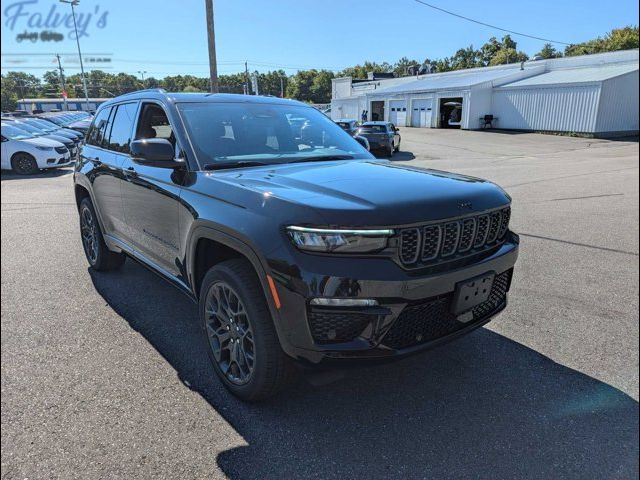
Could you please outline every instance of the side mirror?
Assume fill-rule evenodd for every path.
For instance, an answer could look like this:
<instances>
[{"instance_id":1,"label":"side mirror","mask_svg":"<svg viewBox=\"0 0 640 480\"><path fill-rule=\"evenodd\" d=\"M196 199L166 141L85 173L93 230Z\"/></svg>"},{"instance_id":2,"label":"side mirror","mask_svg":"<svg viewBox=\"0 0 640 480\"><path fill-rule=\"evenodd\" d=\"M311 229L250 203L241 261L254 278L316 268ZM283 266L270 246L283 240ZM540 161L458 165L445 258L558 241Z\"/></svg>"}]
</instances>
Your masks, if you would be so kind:
<instances>
[{"instance_id":1,"label":"side mirror","mask_svg":"<svg viewBox=\"0 0 640 480\"><path fill-rule=\"evenodd\" d=\"M359 143L368 151L370 150L370 145L368 140L367 139L367 138L360 136L355 136L354 139Z\"/></svg>"},{"instance_id":2,"label":"side mirror","mask_svg":"<svg viewBox=\"0 0 640 480\"><path fill-rule=\"evenodd\" d=\"M132 160L138 164L161 168L177 168L183 166L185 161L175 160L175 150L173 146L167 139L157 138L150 139L145 139L135 140L131 142L130 148Z\"/></svg>"}]
</instances>

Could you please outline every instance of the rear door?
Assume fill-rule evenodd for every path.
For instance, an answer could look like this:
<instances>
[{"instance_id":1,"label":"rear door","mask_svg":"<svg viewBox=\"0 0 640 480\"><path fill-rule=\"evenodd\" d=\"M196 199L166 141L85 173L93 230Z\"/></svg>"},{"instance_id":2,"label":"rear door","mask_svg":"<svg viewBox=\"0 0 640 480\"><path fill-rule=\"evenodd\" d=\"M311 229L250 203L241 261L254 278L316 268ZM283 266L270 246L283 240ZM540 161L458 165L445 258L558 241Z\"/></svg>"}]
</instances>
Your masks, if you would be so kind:
<instances>
[{"instance_id":1,"label":"rear door","mask_svg":"<svg viewBox=\"0 0 640 480\"><path fill-rule=\"evenodd\" d=\"M118 237L126 243L131 246L135 243L131 228L126 220L126 213L124 205L125 201L123 196L126 192L125 185L128 179L123 170L123 166L128 160L128 156L130 152L130 143L133 137L135 123L139 106L139 101L134 101L120 104L113 106L109 123L110 127L108 136L105 136L104 147L112 154L112 162L118 173L118 185L120 189L118 196L120 202L119 211L122 212L118 217L117 222Z\"/></svg>"},{"instance_id":2,"label":"rear door","mask_svg":"<svg viewBox=\"0 0 640 480\"><path fill-rule=\"evenodd\" d=\"M81 162L90 167L87 173L87 177L92 184L94 206L102 222L105 234L122 240L126 233L126 228L121 193L121 185L123 180L120 160L108 148L108 140L110 135L115 107L110 106L99 111L88 133L81 154Z\"/></svg>"}]
</instances>

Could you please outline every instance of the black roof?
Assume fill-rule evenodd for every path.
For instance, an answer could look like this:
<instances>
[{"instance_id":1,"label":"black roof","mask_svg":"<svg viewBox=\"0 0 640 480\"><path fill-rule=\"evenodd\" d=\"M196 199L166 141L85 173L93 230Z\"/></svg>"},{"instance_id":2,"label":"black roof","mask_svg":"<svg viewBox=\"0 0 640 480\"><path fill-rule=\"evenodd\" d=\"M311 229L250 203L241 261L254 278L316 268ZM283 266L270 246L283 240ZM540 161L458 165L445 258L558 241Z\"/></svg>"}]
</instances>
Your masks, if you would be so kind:
<instances>
[{"instance_id":1,"label":"black roof","mask_svg":"<svg viewBox=\"0 0 640 480\"><path fill-rule=\"evenodd\" d=\"M145 89L121 95L113 98L103 104L105 105L130 99L152 99L163 100L175 103L238 103L242 102L249 103L276 104L289 105L294 104L304 106L309 106L299 101L271 96L263 96L236 94L213 93L185 92L167 92L162 89Z\"/></svg>"}]
</instances>

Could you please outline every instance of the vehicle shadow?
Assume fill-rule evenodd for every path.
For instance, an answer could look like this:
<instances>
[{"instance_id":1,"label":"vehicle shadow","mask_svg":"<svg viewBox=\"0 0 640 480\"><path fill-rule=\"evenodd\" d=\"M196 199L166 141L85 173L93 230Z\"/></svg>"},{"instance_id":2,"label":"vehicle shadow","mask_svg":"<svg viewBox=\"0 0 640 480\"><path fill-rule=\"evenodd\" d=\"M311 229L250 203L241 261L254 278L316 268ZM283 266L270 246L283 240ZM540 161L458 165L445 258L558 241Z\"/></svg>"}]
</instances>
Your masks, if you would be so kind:
<instances>
[{"instance_id":1,"label":"vehicle shadow","mask_svg":"<svg viewBox=\"0 0 640 480\"><path fill-rule=\"evenodd\" d=\"M156 349L172 365L183 384L200 394L249 444L219 453L217 463L228 477L238 479L293 478L520 478L636 478L638 473L638 403L620 390L559 364L529 348L484 328L439 349L388 365L347 371L346 379L316 388L302 380L267 404L244 404L225 393L208 362L205 343L196 319L196 306L185 296L142 267L129 260L121 271L105 274L89 270L93 283L106 302Z\"/></svg>"},{"instance_id":2,"label":"vehicle shadow","mask_svg":"<svg viewBox=\"0 0 640 480\"><path fill-rule=\"evenodd\" d=\"M395 161L407 161L412 160L416 158L414 154L412 152L404 151L400 151L396 152L390 159L390 160Z\"/></svg>"},{"instance_id":3,"label":"vehicle shadow","mask_svg":"<svg viewBox=\"0 0 640 480\"><path fill-rule=\"evenodd\" d=\"M370 152L377 158L384 159L388 159L391 161L407 161L412 160L416 158L412 152L404 151L398 151L393 154L390 158L385 152Z\"/></svg>"},{"instance_id":4,"label":"vehicle shadow","mask_svg":"<svg viewBox=\"0 0 640 480\"><path fill-rule=\"evenodd\" d=\"M21 175L17 174L10 170L1 170L1 180L15 180L37 178L54 178L66 175L73 173L73 168L53 168L44 170L32 175Z\"/></svg>"}]
</instances>

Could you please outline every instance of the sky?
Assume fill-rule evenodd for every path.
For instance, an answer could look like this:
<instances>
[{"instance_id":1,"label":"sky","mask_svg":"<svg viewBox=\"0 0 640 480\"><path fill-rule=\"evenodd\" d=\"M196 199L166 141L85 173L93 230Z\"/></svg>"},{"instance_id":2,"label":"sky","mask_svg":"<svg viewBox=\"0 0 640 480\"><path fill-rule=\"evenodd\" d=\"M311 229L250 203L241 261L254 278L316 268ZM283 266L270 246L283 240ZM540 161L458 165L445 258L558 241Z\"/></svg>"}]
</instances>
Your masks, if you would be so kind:
<instances>
[{"instance_id":1,"label":"sky","mask_svg":"<svg viewBox=\"0 0 640 480\"><path fill-rule=\"evenodd\" d=\"M337 70L369 60L392 63L404 56L419 60L451 56L459 48L471 45L478 48L492 36L500 37L505 33L454 17L409 0L214 0L216 43L219 74L243 71L246 60L250 70L266 71L282 68L289 74L308 68ZM188 74L208 77L208 59L204 0L81 0L76 9L81 32L80 42L86 69L99 68L114 73L123 72L160 78L167 75ZM567 43L576 43L603 35L613 28L638 24L638 0L588 0L584 1L542 0L494 0L485 2L474 0L427 0L432 4L493 25ZM60 53L62 65L67 75L79 72L77 49L69 5L51 0L0 0L2 14L1 59L2 74L12 70L22 70L39 75L58 66L54 54ZM539 51L545 42L513 35L520 49L531 55ZM61 39L45 41L47 32Z\"/></svg>"}]
</instances>

